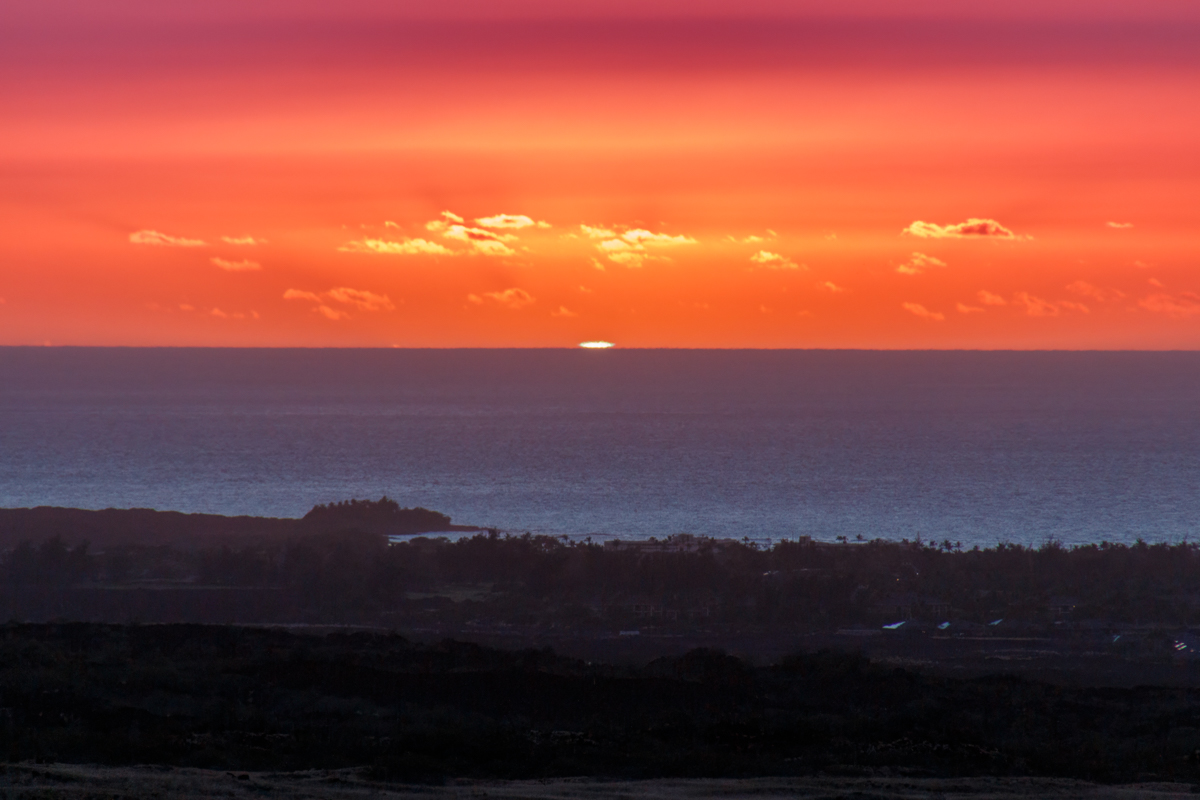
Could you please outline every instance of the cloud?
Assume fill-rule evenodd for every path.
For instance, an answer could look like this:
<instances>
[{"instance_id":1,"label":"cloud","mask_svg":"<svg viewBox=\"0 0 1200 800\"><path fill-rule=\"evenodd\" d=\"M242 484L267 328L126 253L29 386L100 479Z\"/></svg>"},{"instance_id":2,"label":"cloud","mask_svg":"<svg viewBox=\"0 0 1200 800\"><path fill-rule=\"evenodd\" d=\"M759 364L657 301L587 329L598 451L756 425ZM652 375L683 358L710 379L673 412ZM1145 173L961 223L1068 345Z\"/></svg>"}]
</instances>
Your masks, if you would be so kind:
<instances>
[{"instance_id":1,"label":"cloud","mask_svg":"<svg viewBox=\"0 0 1200 800\"><path fill-rule=\"evenodd\" d=\"M366 239L359 241L352 241L338 248L338 252L389 254L390 255L415 255L420 254L443 255L456 255L453 251L438 243L422 239L408 239L398 242L376 239Z\"/></svg>"},{"instance_id":2,"label":"cloud","mask_svg":"<svg viewBox=\"0 0 1200 800\"><path fill-rule=\"evenodd\" d=\"M1069 291L1102 302L1107 302L1113 300L1118 300L1124 297L1124 293L1112 288L1100 288L1082 280L1078 280L1064 287Z\"/></svg>"},{"instance_id":3,"label":"cloud","mask_svg":"<svg viewBox=\"0 0 1200 800\"><path fill-rule=\"evenodd\" d=\"M365 311L393 311L395 306L388 296L348 287L336 287L325 292L319 293L296 289L287 289L282 296L287 300L303 300L318 304L313 310L334 321L349 318L350 314L343 310L332 307L329 303L336 302L354 306Z\"/></svg>"},{"instance_id":4,"label":"cloud","mask_svg":"<svg viewBox=\"0 0 1200 800\"><path fill-rule=\"evenodd\" d=\"M210 263L226 271L255 271L261 269L261 264L252 260L231 261L217 257L210 258Z\"/></svg>"},{"instance_id":5,"label":"cloud","mask_svg":"<svg viewBox=\"0 0 1200 800\"><path fill-rule=\"evenodd\" d=\"M208 245L202 240L177 237L152 230L141 230L129 234L129 241L133 244L175 247L201 247Z\"/></svg>"},{"instance_id":6,"label":"cloud","mask_svg":"<svg viewBox=\"0 0 1200 800\"><path fill-rule=\"evenodd\" d=\"M551 316L558 317L578 317L577 313L570 310L564 306L560 306L556 311L551 312Z\"/></svg>"},{"instance_id":7,"label":"cloud","mask_svg":"<svg viewBox=\"0 0 1200 800\"><path fill-rule=\"evenodd\" d=\"M1140 269L1145 269L1150 267L1150 264L1146 262L1139 260L1133 261L1133 266Z\"/></svg>"},{"instance_id":8,"label":"cloud","mask_svg":"<svg viewBox=\"0 0 1200 800\"><path fill-rule=\"evenodd\" d=\"M621 238L628 242L658 246L668 246L692 244L696 243L696 239L683 235L671 236L667 234L657 233L642 229L631 229L621 234Z\"/></svg>"},{"instance_id":9,"label":"cloud","mask_svg":"<svg viewBox=\"0 0 1200 800\"><path fill-rule=\"evenodd\" d=\"M800 269L802 265L797 265L785 256L764 250L761 250L748 258L752 262L773 269L786 269L793 270Z\"/></svg>"},{"instance_id":10,"label":"cloud","mask_svg":"<svg viewBox=\"0 0 1200 800\"><path fill-rule=\"evenodd\" d=\"M633 252L617 252L608 255L609 260L627 267L634 268L638 268L642 266L649 256Z\"/></svg>"},{"instance_id":11,"label":"cloud","mask_svg":"<svg viewBox=\"0 0 1200 800\"><path fill-rule=\"evenodd\" d=\"M335 309L323 304L318 306L315 310L327 318L334 321L349 318L350 315L346 312Z\"/></svg>"},{"instance_id":12,"label":"cloud","mask_svg":"<svg viewBox=\"0 0 1200 800\"><path fill-rule=\"evenodd\" d=\"M1148 279L1148 283L1152 286L1156 288L1166 288L1164 283L1155 278Z\"/></svg>"},{"instance_id":13,"label":"cloud","mask_svg":"<svg viewBox=\"0 0 1200 800\"><path fill-rule=\"evenodd\" d=\"M515 310L536 302L535 298L523 289L514 287L502 291L488 292L481 295L469 294L467 298L470 303L482 304L486 301L491 301Z\"/></svg>"},{"instance_id":14,"label":"cloud","mask_svg":"<svg viewBox=\"0 0 1200 800\"><path fill-rule=\"evenodd\" d=\"M916 275L920 274L927 269L934 267L945 267L948 265L939 259L919 252L913 252L911 257L907 263L897 266L896 272L907 275Z\"/></svg>"},{"instance_id":15,"label":"cloud","mask_svg":"<svg viewBox=\"0 0 1200 800\"><path fill-rule=\"evenodd\" d=\"M1200 302L1189 297L1178 298L1165 293L1159 293L1145 297L1137 304L1142 308L1153 313L1157 313L1176 318L1200 314Z\"/></svg>"},{"instance_id":16,"label":"cloud","mask_svg":"<svg viewBox=\"0 0 1200 800\"><path fill-rule=\"evenodd\" d=\"M510 234L496 234L480 228L474 228L456 224L448 227L442 235L447 238L468 243L479 253L490 256L504 256L516 254L514 250L507 246L505 242L517 241L517 237Z\"/></svg>"},{"instance_id":17,"label":"cloud","mask_svg":"<svg viewBox=\"0 0 1200 800\"><path fill-rule=\"evenodd\" d=\"M927 310L923 305L909 302L902 303L902 308L912 314L926 320L940 322L945 320L944 314Z\"/></svg>"},{"instance_id":18,"label":"cloud","mask_svg":"<svg viewBox=\"0 0 1200 800\"><path fill-rule=\"evenodd\" d=\"M1133 223L1125 222L1118 222L1110 221L1105 223L1107 228L1116 229L1128 229L1134 227Z\"/></svg>"},{"instance_id":19,"label":"cloud","mask_svg":"<svg viewBox=\"0 0 1200 800\"><path fill-rule=\"evenodd\" d=\"M985 305L996 306L1002 306L1007 305L1007 301L1001 296L981 289L977 294L979 301Z\"/></svg>"},{"instance_id":20,"label":"cloud","mask_svg":"<svg viewBox=\"0 0 1200 800\"><path fill-rule=\"evenodd\" d=\"M238 246L255 246L267 243L267 240L250 236L237 237L221 236L221 241L227 244Z\"/></svg>"},{"instance_id":21,"label":"cloud","mask_svg":"<svg viewBox=\"0 0 1200 800\"><path fill-rule=\"evenodd\" d=\"M1025 292L1019 292L1014 295L1016 301L1024 306L1027 315L1040 317L1047 316L1057 316L1060 312L1058 306L1042 298L1037 297Z\"/></svg>"},{"instance_id":22,"label":"cloud","mask_svg":"<svg viewBox=\"0 0 1200 800\"><path fill-rule=\"evenodd\" d=\"M960 313L965 314L978 313L982 313L985 309L977 307L969 306L960 302L956 304L956 310Z\"/></svg>"},{"instance_id":23,"label":"cloud","mask_svg":"<svg viewBox=\"0 0 1200 800\"><path fill-rule=\"evenodd\" d=\"M844 288L837 285L830 281L826 281L819 285L831 292L836 293L844 292L846 290Z\"/></svg>"},{"instance_id":24,"label":"cloud","mask_svg":"<svg viewBox=\"0 0 1200 800\"><path fill-rule=\"evenodd\" d=\"M552 227L549 223L542 221L536 221L526 215L518 215L501 214L489 217L478 218L474 221L482 227L489 228L506 229L504 228L519 229L529 227L548 228Z\"/></svg>"},{"instance_id":25,"label":"cloud","mask_svg":"<svg viewBox=\"0 0 1200 800\"><path fill-rule=\"evenodd\" d=\"M644 261L657 258L646 254L647 247L666 247L695 244L696 240L685 235L674 236L642 229L631 229L620 232L606 228L598 228L582 225L581 230L591 239L603 239L595 246L612 261L631 267L641 267Z\"/></svg>"},{"instance_id":26,"label":"cloud","mask_svg":"<svg viewBox=\"0 0 1200 800\"><path fill-rule=\"evenodd\" d=\"M1062 308L1083 313L1090 313L1090 308L1083 304L1070 301L1059 301L1058 305Z\"/></svg>"},{"instance_id":27,"label":"cloud","mask_svg":"<svg viewBox=\"0 0 1200 800\"><path fill-rule=\"evenodd\" d=\"M1020 237L995 220L980 218L970 218L965 222L944 226L919 220L915 221L902 231L902 233L922 238L996 238L1007 239L1030 238L1026 236Z\"/></svg>"},{"instance_id":28,"label":"cloud","mask_svg":"<svg viewBox=\"0 0 1200 800\"><path fill-rule=\"evenodd\" d=\"M338 287L328 291L326 295L336 301L347 304L352 304L365 311L391 311L396 308L388 296L373 293L369 291L354 289L347 287Z\"/></svg>"}]
</instances>

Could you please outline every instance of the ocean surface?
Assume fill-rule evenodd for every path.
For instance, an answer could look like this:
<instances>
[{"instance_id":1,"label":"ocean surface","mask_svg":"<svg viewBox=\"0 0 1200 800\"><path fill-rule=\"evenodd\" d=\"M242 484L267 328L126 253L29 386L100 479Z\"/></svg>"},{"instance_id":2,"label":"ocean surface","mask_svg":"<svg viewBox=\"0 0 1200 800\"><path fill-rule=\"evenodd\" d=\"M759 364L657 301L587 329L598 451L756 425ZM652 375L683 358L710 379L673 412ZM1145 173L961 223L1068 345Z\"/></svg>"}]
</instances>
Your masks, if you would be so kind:
<instances>
[{"instance_id":1,"label":"ocean surface","mask_svg":"<svg viewBox=\"0 0 1200 800\"><path fill-rule=\"evenodd\" d=\"M765 541L801 536L930 539L974 544L1177 540L1200 535L1200 353L565 350L293 350L0 348L0 506L142 507L228 514L301 516L316 502L384 496L451 514L455 522L558 535L639 538L682 532Z\"/></svg>"}]
</instances>

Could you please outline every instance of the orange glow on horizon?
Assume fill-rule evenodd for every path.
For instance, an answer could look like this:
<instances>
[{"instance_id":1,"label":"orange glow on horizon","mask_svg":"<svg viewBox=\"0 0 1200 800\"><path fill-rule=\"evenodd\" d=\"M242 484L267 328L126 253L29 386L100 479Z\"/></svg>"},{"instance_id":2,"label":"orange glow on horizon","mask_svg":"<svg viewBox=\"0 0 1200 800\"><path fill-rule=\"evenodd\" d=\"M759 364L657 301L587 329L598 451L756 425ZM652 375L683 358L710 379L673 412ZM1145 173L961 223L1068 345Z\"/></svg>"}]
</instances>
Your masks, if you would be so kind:
<instances>
[{"instance_id":1,"label":"orange glow on horizon","mask_svg":"<svg viewBox=\"0 0 1200 800\"><path fill-rule=\"evenodd\" d=\"M1194 151L1200 136L1200 23L1187 19L1108 22L1073 3L1053 22L942 18L916 22L877 19L867 3L858 16L708 22L704 18L575 20L536 18L498 22L467 19L313 24L231 16L211 24L86 18L58 28L36 20L0 54L0 99L7 111L0 149L0 344L285 346L576 347L582 342L617 342L621 347L1200 348L1200 166Z\"/></svg>"}]
</instances>

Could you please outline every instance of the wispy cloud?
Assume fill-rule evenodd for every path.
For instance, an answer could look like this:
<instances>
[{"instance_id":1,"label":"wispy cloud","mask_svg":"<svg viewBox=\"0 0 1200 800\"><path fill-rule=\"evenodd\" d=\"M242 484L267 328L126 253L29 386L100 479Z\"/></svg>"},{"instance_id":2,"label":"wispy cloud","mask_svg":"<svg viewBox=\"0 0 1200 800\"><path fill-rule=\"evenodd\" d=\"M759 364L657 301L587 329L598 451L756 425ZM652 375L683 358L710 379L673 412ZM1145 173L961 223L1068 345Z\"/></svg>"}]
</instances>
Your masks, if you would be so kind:
<instances>
[{"instance_id":1,"label":"wispy cloud","mask_svg":"<svg viewBox=\"0 0 1200 800\"><path fill-rule=\"evenodd\" d=\"M1165 293L1157 293L1141 299L1138 304L1142 308L1151 312L1177 318L1192 316L1200 313L1200 298L1188 297L1175 297Z\"/></svg>"},{"instance_id":2,"label":"wispy cloud","mask_svg":"<svg viewBox=\"0 0 1200 800\"><path fill-rule=\"evenodd\" d=\"M172 236L153 230L141 230L129 234L129 241L134 244L145 245L175 247L202 247L208 244L203 240Z\"/></svg>"},{"instance_id":3,"label":"wispy cloud","mask_svg":"<svg viewBox=\"0 0 1200 800\"><path fill-rule=\"evenodd\" d=\"M781 269L796 270L802 267L782 255L765 250L761 250L748 258L752 262L773 269Z\"/></svg>"},{"instance_id":4,"label":"wispy cloud","mask_svg":"<svg viewBox=\"0 0 1200 800\"><path fill-rule=\"evenodd\" d=\"M840 293L845 291L845 287L841 287L830 281L826 281L818 285L831 292L836 293Z\"/></svg>"},{"instance_id":5,"label":"wispy cloud","mask_svg":"<svg viewBox=\"0 0 1200 800\"><path fill-rule=\"evenodd\" d=\"M317 304L313 311L335 321L349 318L350 314L346 310L335 308L330 304L335 302L353 306L361 310L370 312L381 311L393 311L395 306L388 296L367 291L348 287L337 287L321 293L291 288L284 292L283 298L287 300L302 300Z\"/></svg>"},{"instance_id":6,"label":"wispy cloud","mask_svg":"<svg viewBox=\"0 0 1200 800\"><path fill-rule=\"evenodd\" d=\"M960 302L956 304L956 310L962 314L983 313L985 309L979 307L969 306Z\"/></svg>"},{"instance_id":7,"label":"wispy cloud","mask_svg":"<svg viewBox=\"0 0 1200 800\"><path fill-rule=\"evenodd\" d=\"M588 237L594 239L614 238L619 234L615 231L608 228L589 226L581 223L580 230Z\"/></svg>"},{"instance_id":8,"label":"wispy cloud","mask_svg":"<svg viewBox=\"0 0 1200 800\"><path fill-rule=\"evenodd\" d=\"M1102 302L1112 301L1121 299L1125 296L1124 293L1112 288L1105 288L1097 287L1083 280L1078 280L1064 287L1069 291Z\"/></svg>"},{"instance_id":9,"label":"wispy cloud","mask_svg":"<svg viewBox=\"0 0 1200 800\"><path fill-rule=\"evenodd\" d=\"M517 241L517 237L510 234L497 234L487 230L455 224L448 227L442 234L446 238L468 243L478 253L490 256L507 256L512 255L516 252L504 243Z\"/></svg>"},{"instance_id":10,"label":"wispy cloud","mask_svg":"<svg viewBox=\"0 0 1200 800\"><path fill-rule=\"evenodd\" d=\"M498 214L490 217L478 218L474 221L479 225L486 228L503 229L507 228L514 229L520 229L534 226L544 229L552 227L549 222L535 220L525 215Z\"/></svg>"},{"instance_id":11,"label":"wispy cloud","mask_svg":"<svg viewBox=\"0 0 1200 800\"><path fill-rule=\"evenodd\" d=\"M1007 302L1004 297L985 290L981 290L976 294L981 304L993 306L1006 306Z\"/></svg>"},{"instance_id":12,"label":"wispy cloud","mask_svg":"<svg viewBox=\"0 0 1200 800\"><path fill-rule=\"evenodd\" d=\"M896 271L901 274L908 275L918 275L930 268L939 267L947 267L946 263L937 258L918 252L913 252L909 261L896 267Z\"/></svg>"},{"instance_id":13,"label":"wispy cloud","mask_svg":"<svg viewBox=\"0 0 1200 800\"><path fill-rule=\"evenodd\" d=\"M262 268L260 263L250 260L232 261L217 257L210 258L210 263L226 271L256 271Z\"/></svg>"},{"instance_id":14,"label":"wispy cloud","mask_svg":"<svg viewBox=\"0 0 1200 800\"><path fill-rule=\"evenodd\" d=\"M1030 238L1026 236L1019 236L995 220L982 218L970 218L964 222L944 226L933 223L917 220L904 229L902 233L922 238L992 238L1007 239Z\"/></svg>"},{"instance_id":15,"label":"wispy cloud","mask_svg":"<svg viewBox=\"0 0 1200 800\"><path fill-rule=\"evenodd\" d=\"M329 319L335 321L343 319L347 319L351 316L347 312L335 309L323 304L318 306L318 307L314 310Z\"/></svg>"},{"instance_id":16,"label":"wispy cloud","mask_svg":"<svg viewBox=\"0 0 1200 800\"><path fill-rule=\"evenodd\" d=\"M365 311L391 311L395 309L394 305L386 295L377 294L366 290L362 290L345 287L338 287L327 291L327 296L339 302L354 305Z\"/></svg>"},{"instance_id":17,"label":"wispy cloud","mask_svg":"<svg viewBox=\"0 0 1200 800\"><path fill-rule=\"evenodd\" d=\"M422 254L439 255L456 255L453 251L438 243L419 239L407 239L398 242L379 239L366 239L349 242L337 249L341 252L360 253L370 253L392 255L418 255Z\"/></svg>"},{"instance_id":18,"label":"wispy cloud","mask_svg":"<svg viewBox=\"0 0 1200 800\"><path fill-rule=\"evenodd\" d=\"M1127 222L1118 222L1110 221L1105 223L1107 228L1116 229L1128 229L1134 227L1133 223Z\"/></svg>"},{"instance_id":19,"label":"wispy cloud","mask_svg":"<svg viewBox=\"0 0 1200 800\"><path fill-rule=\"evenodd\" d=\"M569 318L578 316L578 313L572 311L566 307L560 305L556 311L551 312L551 316L558 317Z\"/></svg>"},{"instance_id":20,"label":"wispy cloud","mask_svg":"<svg viewBox=\"0 0 1200 800\"><path fill-rule=\"evenodd\" d=\"M221 236L221 241L227 244L238 246L255 246L268 243L266 239L258 238L251 236L234 237L226 236Z\"/></svg>"},{"instance_id":21,"label":"wispy cloud","mask_svg":"<svg viewBox=\"0 0 1200 800\"><path fill-rule=\"evenodd\" d=\"M524 289L514 287L502 291L486 292L481 295L469 294L467 298L469 302L476 304L483 304L487 302L493 302L511 309L519 309L535 302L535 298Z\"/></svg>"},{"instance_id":22,"label":"wispy cloud","mask_svg":"<svg viewBox=\"0 0 1200 800\"><path fill-rule=\"evenodd\" d=\"M1019 292L1014 295L1015 301L1019 304L1024 306L1026 314L1030 316L1042 317L1049 316L1057 316L1060 312L1059 307L1055 304L1042 298L1032 295L1027 292Z\"/></svg>"},{"instance_id":23,"label":"wispy cloud","mask_svg":"<svg viewBox=\"0 0 1200 800\"><path fill-rule=\"evenodd\" d=\"M647 253L648 248L661 248L695 244L696 240L685 235L674 235L654 232L639 228L618 231L611 229L580 225L581 229L585 235L592 239L603 239L594 246L613 262L630 267L641 267L646 260L657 258Z\"/></svg>"},{"instance_id":24,"label":"wispy cloud","mask_svg":"<svg viewBox=\"0 0 1200 800\"><path fill-rule=\"evenodd\" d=\"M902 304L902 308L915 316L931 321L940 322L944 321L945 317L942 313L930 311L922 305L917 303L906 302Z\"/></svg>"},{"instance_id":25,"label":"wispy cloud","mask_svg":"<svg viewBox=\"0 0 1200 800\"><path fill-rule=\"evenodd\" d=\"M1063 300L1056 303L1060 308L1081 313L1090 313L1090 308L1084 304L1072 301Z\"/></svg>"}]
</instances>

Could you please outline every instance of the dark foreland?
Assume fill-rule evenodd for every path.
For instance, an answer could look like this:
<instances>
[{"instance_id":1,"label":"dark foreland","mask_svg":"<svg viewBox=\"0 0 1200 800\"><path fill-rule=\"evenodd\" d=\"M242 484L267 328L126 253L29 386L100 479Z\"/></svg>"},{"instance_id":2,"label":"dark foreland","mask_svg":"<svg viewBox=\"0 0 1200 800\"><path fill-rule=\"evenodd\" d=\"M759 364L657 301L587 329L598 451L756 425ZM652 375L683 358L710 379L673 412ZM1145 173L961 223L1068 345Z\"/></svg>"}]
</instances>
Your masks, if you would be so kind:
<instances>
[{"instance_id":1,"label":"dark foreland","mask_svg":"<svg viewBox=\"0 0 1200 800\"><path fill-rule=\"evenodd\" d=\"M320 505L301 520L234 518L134 510L9 509L0 511L4 626L0 631L0 759L112 764L153 764L233 770L359 769L377 780L507 779L586 775L620 778L813 775L906 776L1028 775L1101 781L1200 780L1200 639L1190 627L1200 623L1200 547L1190 544L961 548L952 542L781 542L767 549L746 541L677 536L643 542L595 542L462 529L437 512L404 508L388 499Z\"/></svg>"}]
</instances>

